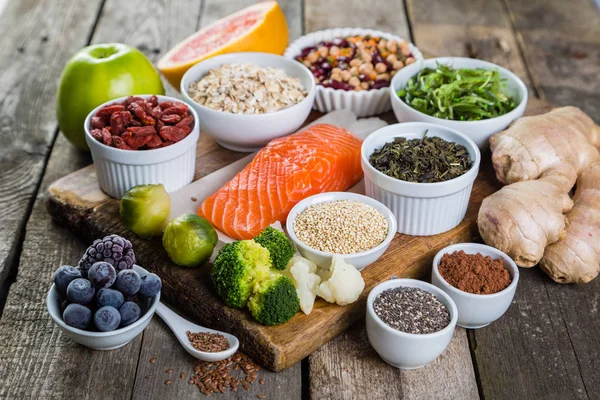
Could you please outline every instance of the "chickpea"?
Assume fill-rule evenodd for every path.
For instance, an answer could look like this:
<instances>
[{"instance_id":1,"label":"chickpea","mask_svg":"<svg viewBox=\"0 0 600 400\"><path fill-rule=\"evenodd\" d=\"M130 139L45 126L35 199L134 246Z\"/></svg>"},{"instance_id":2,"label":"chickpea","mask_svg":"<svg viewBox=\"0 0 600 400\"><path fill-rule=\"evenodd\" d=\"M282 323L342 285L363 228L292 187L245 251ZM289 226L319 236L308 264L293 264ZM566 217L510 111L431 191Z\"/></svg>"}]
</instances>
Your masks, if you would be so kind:
<instances>
[{"instance_id":1,"label":"chickpea","mask_svg":"<svg viewBox=\"0 0 600 400\"><path fill-rule=\"evenodd\" d=\"M352 75L351 71L345 70L341 72L341 74L343 81L347 82L352 76Z\"/></svg>"},{"instance_id":2,"label":"chickpea","mask_svg":"<svg viewBox=\"0 0 600 400\"><path fill-rule=\"evenodd\" d=\"M352 59L349 64L352 67L359 67L362 63L363 62L359 59Z\"/></svg>"},{"instance_id":3,"label":"chickpea","mask_svg":"<svg viewBox=\"0 0 600 400\"><path fill-rule=\"evenodd\" d=\"M393 64L398 60L396 55L395 54L391 54L387 56L386 61L391 64Z\"/></svg>"},{"instance_id":4,"label":"chickpea","mask_svg":"<svg viewBox=\"0 0 600 400\"><path fill-rule=\"evenodd\" d=\"M319 56L316 51L312 51L307 55L306 59L311 63L315 63L318 60Z\"/></svg>"},{"instance_id":5,"label":"chickpea","mask_svg":"<svg viewBox=\"0 0 600 400\"><path fill-rule=\"evenodd\" d=\"M318 52L321 57L327 57L329 53L329 49L325 46L322 46L317 49Z\"/></svg>"},{"instance_id":6,"label":"chickpea","mask_svg":"<svg viewBox=\"0 0 600 400\"><path fill-rule=\"evenodd\" d=\"M341 74L342 70L340 68L336 67L331 70L331 74Z\"/></svg>"},{"instance_id":7,"label":"chickpea","mask_svg":"<svg viewBox=\"0 0 600 400\"><path fill-rule=\"evenodd\" d=\"M357 67L355 66L353 66L350 70L350 72L352 76L356 76L359 75L359 71Z\"/></svg>"},{"instance_id":8,"label":"chickpea","mask_svg":"<svg viewBox=\"0 0 600 400\"><path fill-rule=\"evenodd\" d=\"M330 77L331 80L333 80L341 82L342 80L342 75L340 74L336 74L332 73Z\"/></svg>"},{"instance_id":9,"label":"chickpea","mask_svg":"<svg viewBox=\"0 0 600 400\"><path fill-rule=\"evenodd\" d=\"M329 51L329 54L333 56L335 56L339 55L340 51L340 48L337 46L332 46Z\"/></svg>"},{"instance_id":10,"label":"chickpea","mask_svg":"<svg viewBox=\"0 0 600 400\"><path fill-rule=\"evenodd\" d=\"M380 74L383 73L385 73L387 70L387 66L383 63L377 63L375 66L375 71Z\"/></svg>"},{"instance_id":11,"label":"chickpea","mask_svg":"<svg viewBox=\"0 0 600 400\"><path fill-rule=\"evenodd\" d=\"M384 74L379 74L376 76L376 80L390 80L390 75L387 73L382 73Z\"/></svg>"},{"instance_id":12,"label":"chickpea","mask_svg":"<svg viewBox=\"0 0 600 400\"><path fill-rule=\"evenodd\" d=\"M407 56L411 53L409 44L407 43L409 42L402 42L400 46L400 48L402 55Z\"/></svg>"},{"instance_id":13,"label":"chickpea","mask_svg":"<svg viewBox=\"0 0 600 400\"><path fill-rule=\"evenodd\" d=\"M365 90L369 88L369 84L366 82L361 82L360 87Z\"/></svg>"},{"instance_id":14,"label":"chickpea","mask_svg":"<svg viewBox=\"0 0 600 400\"><path fill-rule=\"evenodd\" d=\"M347 82L351 85L355 87L360 85L360 80L358 79L359 78L354 76Z\"/></svg>"},{"instance_id":15,"label":"chickpea","mask_svg":"<svg viewBox=\"0 0 600 400\"><path fill-rule=\"evenodd\" d=\"M366 74L368 74L373 71L373 65L370 63L364 63L366 64L362 64L358 69L359 73Z\"/></svg>"},{"instance_id":16,"label":"chickpea","mask_svg":"<svg viewBox=\"0 0 600 400\"><path fill-rule=\"evenodd\" d=\"M363 90L360 85L358 87L357 85L354 89L354 91L361 91Z\"/></svg>"},{"instance_id":17,"label":"chickpea","mask_svg":"<svg viewBox=\"0 0 600 400\"><path fill-rule=\"evenodd\" d=\"M416 60L412 57L408 57L405 61L405 65L409 65L415 62Z\"/></svg>"},{"instance_id":18,"label":"chickpea","mask_svg":"<svg viewBox=\"0 0 600 400\"><path fill-rule=\"evenodd\" d=\"M398 70L404 67L404 63L401 61L399 60L393 63L393 68L394 70Z\"/></svg>"},{"instance_id":19,"label":"chickpea","mask_svg":"<svg viewBox=\"0 0 600 400\"><path fill-rule=\"evenodd\" d=\"M388 44L387 40L385 39L381 39L381 40L378 44L378 46L380 49L387 48Z\"/></svg>"},{"instance_id":20,"label":"chickpea","mask_svg":"<svg viewBox=\"0 0 600 400\"><path fill-rule=\"evenodd\" d=\"M397 44L395 40L393 39L392 39L388 41L387 46L388 50L392 53L396 53L397 49Z\"/></svg>"},{"instance_id":21,"label":"chickpea","mask_svg":"<svg viewBox=\"0 0 600 400\"><path fill-rule=\"evenodd\" d=\"M308 67L311 67L312 65L312 64L309 60L305 59L303 62L304 65Z\"/></svg>"},{"instance_id":22,"label":"chickpea","mask_svg":"<svg viewBox=\"0 0 600 400\"><path fill-rule=\"evenodd\" d=\"M361 55L361 59L366 63L371 63L372 59L372 57L369 53L365 52L362 52Z\"/></svg>"}]
</instances>

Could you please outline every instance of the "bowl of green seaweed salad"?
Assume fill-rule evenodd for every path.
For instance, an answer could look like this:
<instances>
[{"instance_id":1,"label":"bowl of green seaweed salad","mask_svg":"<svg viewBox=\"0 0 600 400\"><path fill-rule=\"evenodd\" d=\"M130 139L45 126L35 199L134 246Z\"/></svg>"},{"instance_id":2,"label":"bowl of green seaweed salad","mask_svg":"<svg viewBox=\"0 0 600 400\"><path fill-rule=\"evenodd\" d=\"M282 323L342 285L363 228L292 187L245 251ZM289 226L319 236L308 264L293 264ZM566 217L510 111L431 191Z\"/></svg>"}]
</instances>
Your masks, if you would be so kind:
<instances>
[{"instance_id":1,"label":"bowl of green seaweed salad","mask_svg":"<svg viewBox=\"0 0 600 400\"><path fill-rule=\"evenodd\" d=\"M400 122L413 122L418 121L435 123L459 130L473 140L482 149L487 149L490 136L506 128L509 124L523 115L527 101L527 89L523 81L510 71L492 63L476 59L452 57L423 60L402 69L394 77L391 84L391 99L395 115Z\"/></svg>"}]
</instances>

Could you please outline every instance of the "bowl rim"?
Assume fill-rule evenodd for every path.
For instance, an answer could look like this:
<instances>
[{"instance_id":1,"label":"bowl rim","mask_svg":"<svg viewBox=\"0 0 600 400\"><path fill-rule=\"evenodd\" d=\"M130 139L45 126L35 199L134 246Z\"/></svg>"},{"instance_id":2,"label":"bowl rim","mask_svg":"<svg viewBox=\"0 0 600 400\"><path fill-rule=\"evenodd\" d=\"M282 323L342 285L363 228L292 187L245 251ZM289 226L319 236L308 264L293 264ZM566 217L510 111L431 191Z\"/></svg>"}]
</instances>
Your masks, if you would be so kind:
<instances>
[{"instance_id":1,"label":"bowl rim","mask_svg":"<svg viewBox=\"0 0 600 400\"><path fill-rule=\"evenodd\" d=\"M440 281L448 287L443 288L444 291L450 290L451 293L458 294L470 299L492 299L508 295L516 290L519 278L519 269L514 261L505 253L493 247L483 244L466 242L468 243L459 243L447 246L439 251L434 258L432 265L432 271ZM467 292L457 288L444 279L438 268L441 258L445 254L462 250L464 251L466 247L472 247L489 251L496 254L511 266L509 270L512 274L512 281L506 288L498 292L489 294L476 294ZM469 253L466 251L464 252L468 254L475 254L480 253Z\"/></svg>"},{"instance_id":2,"label":"bowl rim","mask_svg":"<svg viewBox=\"0 0 600 400\"><path fill-rule=\"evenodd\" d=\"M358 193L348 192L326 192L313 195L306 198L297 203L290 211L286 220L286 227L288 234L294 243L298 246L317 255L325 257L332 257L336 255L342 256L346 261L362 257L371 255L388 247L397 232L396 223L396 219L389 208L377 200ZM313 248L304 243L296 236L293 225L295 218L291 218L294 212L298 215L311 205L336 201L339 200L354 200L373 207L385 217L388 224L388 232L384 240L376 246L370 249L361 252L348 254L342 254L326 252ZM376 208L368 203L378 204L381 210ZM314 199L323 200L314 203ZM310 205L308 200L312 200ZM330 198L328 201L324 198Z\"/></svg>"},{"instance_id":3,"label":"bowl rim","mask_svg":"<svg viewBox=\"0 0 600 400\"><path fill-rule=\"evenodd\" d=\"M140 150L125 150L110 146L100 142L93 137L90 130L91 118L102 108L108 105L125 101L129 96L124 96L110 100L94 108L87 116L84 122L84 129L86 138L89 139L88 145L91 149L90 141L105 151L110 152L114 155L124 155L143 154L147 153L156 156L169 154L175 150L184 149L190 147L190 142L194 143L198 141L200 130L200 121L197 112L184 101L170 96L150 94L138 94L131 97L140 97L146 99L153 96L157 97L160 103L170 101L181 103L186 105L194 119L194 125L191 132L183 139L178 142L168 146L156 149Z\"/></svg>"},{"instance_id":4,"label":"bowl rim","mask_svg":"<svg viewBox=\"0 0 600 400\"><path fill-rule=\"evenodd\" d=\"M528 89L524 82L513 72L501 66L488 61L464 57L437 57L433 58L425 58L418 60L414 63L400 70L395 74L390 83L390 94L392 102L398 101L399 104L424 117L431 119L431 122L442 121L446 123L482 125L491 121L497 121L498 119L518 114L521 107L525 107L528 101ZM455 60L473 62L480 65L478 68L491 69L497 69L502 73L509 77L518 87L521 100L514 109L502 115L491 118L475 121L462 121L439 118L424 113L411 107L407 104L396 94L396 90L392 90L395 85L395 81L399 80L399 77L409 73L414 69L415 71L407 78L409 79L416 75L420 70L426 68L425 63L431 63L438 62L443 63L447 62L450 67Z\"/></svg>"},{"instance_id":5,"label":"bowl rim","mask_svg":"<svg viewBox=\"0 0 600 400\"><path fill-rule=\"evenodd\" d=\"M60 314L55 314L50 305L58 295L58 292L53 282L46 296L46 307L49 315L60 328L79 335L92 338L101 338L110 337L125 333L129 331L134 330L152 318L160 301L161 291L151 299L150 305L145 314L132 324L122 328L107 332L94 332L72 327L66 324ZM146 274L150 274L150 272L136 264L135 264L133 269L138 272L142 272Z\"/></svg>"},{"instance_id":6,"label":"bowl rim","mask_svg":"<svg viewBox=\"0 0 600 400\"><path fill-rule=\"evenodd\" d=\"M361 158L363 163L369 171L384 180L393 185L400 184L407 188L426 187L432 189L439 189L460 183L460 188L464 187L463 181L471 181L475 179L479 171L481 160L481 153L479 148L471 138L456 129L439 124L428 122L405 122L388 125L377 130L369 135L363 142L361 146ZM455 178L446 181L430 183L423 182L411 182L398 179L388 176L371 165L368 157L373 153L366 155L365 145L369 143L388 131L399 128L416 129L424 129L434 128L441 129L452 135L459 137L467 142L475 156L471 168L463 174ZM407 135L411 135L414 133L398 133L393 137L403 137Z\"/></svg>"},{"instance_id":7,"label":"bowl rim","mask_svg":"<svg viewBox=\"0 0 600 400\"><path fill-rule=\"evenodd\" d=\"M280 114L286 112L292 112L302 105L307 102L313 103L317 85L311 71L304 65L281 55L261 52L237 52L218 55L201 61L190 68L185 72L180 82L180 92L188 104L193 106L190 108L198 107L203 113L207 113L207 119L211 116L226 116L230 118L241 120L248 123L252 120L262 120L276 114ZM247 56L261 57L267 59L281 59L283 60L294 68L300 66L299 70L309 78L310 84L310 88L305 88L307 94L303 100L288 107L272 112L261 114L239 114L214 110L200 104L190 97L187 90L190 82L197 79L191 79L191 76L196 74L196 71L206 67L206 65L213 64L219 64L246 63L252 63L244 60ZM198 79L202 78L205 74L197 78ZM270 67L274 69L279 67Z\"/></svg>"},{"instance_id":8,"label":"bowl rim","mask_svg":"<svg viewBox=\"0 0 600 400\"><path fill-rule=\"evenodd\" d=\"M315 35L322 34L333 34L342 31L356 32L354 33L348 33L345 35L369 35L383 37L387 40L393 38L400 41L406 41L409 45L412 54L416 61L424 60L422 52L409 40L395 34L378 30L365 28L349 27L342 27L338 28L331 28L319 30L301 36L288 45L283 56L299 63L295 58L298 55L293 47L302 47L299 42L311 40L314 46L319 41L312 40ZM347 95L358 96L366 96L373 93L380 93L391 88L393 79L390 79L390 86L380 88L376 89L364 90L358 92L354 91L347 91L323 86L316 83L317 90L326 93L338 93L343 92ZM294 49L294 54L291 53ZM327 40L334 40L335 38Z\"/></svg>"},{"instance_id":9,"label":"bowl rim","mask_svg":"<svg viewBox=\"0 0 600 400\"><path fill-rule=\"evenodd\" d=\"M435 339L440 336L442 336L455 329L458 321L458 309L454 301L449 294L442 289L430 283L416 279L406 278L395 278L381 282L373 287L370 292L367 299L367 312L371 315L378 325L388 332L396 335L401 338L412 339ZM428 292L433 294L437 297L443 297L450 306L450 308L444 304L450 314L450 321L447 326L438 331L425 334L417 334L400 331L386 324L376 313L373 306L375 299L379 294L385 290L396 288L397 287L414 287ZM386 286L386 288L376 294L374 290L382 286ZM412 286L416 282L424 287L416 286Z\"/></svg>"}]
</instances>

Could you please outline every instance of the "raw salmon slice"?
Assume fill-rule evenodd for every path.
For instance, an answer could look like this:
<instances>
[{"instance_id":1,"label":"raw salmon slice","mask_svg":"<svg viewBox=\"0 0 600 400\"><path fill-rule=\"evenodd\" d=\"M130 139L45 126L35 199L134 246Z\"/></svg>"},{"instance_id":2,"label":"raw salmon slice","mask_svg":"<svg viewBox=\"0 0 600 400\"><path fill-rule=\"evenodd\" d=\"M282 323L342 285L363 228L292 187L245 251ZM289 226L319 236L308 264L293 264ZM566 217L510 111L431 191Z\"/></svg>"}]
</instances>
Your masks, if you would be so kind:
<instances>
[{"instance_id":1,"label":"raw salmon slice","mask_svg":"<svg viewBox=\"0 0 600 400\"><path fill-rule=\"evenodd\" d=\"M249 239L259 234L261 230L277 221L284 221L293 206L303 199L315 194L334 191L345 191L360 180L363 175L360 163L361 140L343 128L325 124L319 124L289 136L273 140L257 153L252 162L220 189L204 200L197 212L209 221L217 228L234 239Z\"/></svg>"}]
</instances>

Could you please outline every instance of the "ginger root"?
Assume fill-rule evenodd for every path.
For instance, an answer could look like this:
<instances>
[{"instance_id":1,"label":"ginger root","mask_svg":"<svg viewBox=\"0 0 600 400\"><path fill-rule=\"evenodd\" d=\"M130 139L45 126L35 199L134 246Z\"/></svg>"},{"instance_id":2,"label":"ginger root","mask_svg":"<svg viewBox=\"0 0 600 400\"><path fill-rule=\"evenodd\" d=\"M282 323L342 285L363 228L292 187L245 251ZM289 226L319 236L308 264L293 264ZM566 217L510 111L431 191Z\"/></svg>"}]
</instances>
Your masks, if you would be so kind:
<instances>
[{"instance_id":1,"label":"ginger root","mask_svg":"<svg viewBox=\"0 0 600 400\"><path fill-rule=\"evenodd\" d=\"M507 253L519 266L528 267L536 265L543 258L542 267L556 282L586 282L597 276L600 260L597 231L592 224L599 221L600 207L597 194L588 194L598 190L593 178L598 178L595 166L600 160L600 128L584 113L576 107L563 107L539 116L521 118L506 130L495 135L490 139L492 162L499 180L508 185L484 200L478 214L478 225L480 233L485 242ZM568 196L579 175L579 189L573 200ZM581 262L577 265L571 265L574 259ZM583 237L587 233L592 234L587 238Z\"/></svg>"}]
</instances>

